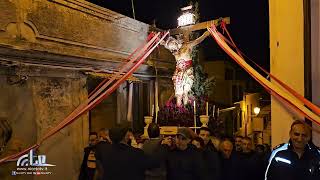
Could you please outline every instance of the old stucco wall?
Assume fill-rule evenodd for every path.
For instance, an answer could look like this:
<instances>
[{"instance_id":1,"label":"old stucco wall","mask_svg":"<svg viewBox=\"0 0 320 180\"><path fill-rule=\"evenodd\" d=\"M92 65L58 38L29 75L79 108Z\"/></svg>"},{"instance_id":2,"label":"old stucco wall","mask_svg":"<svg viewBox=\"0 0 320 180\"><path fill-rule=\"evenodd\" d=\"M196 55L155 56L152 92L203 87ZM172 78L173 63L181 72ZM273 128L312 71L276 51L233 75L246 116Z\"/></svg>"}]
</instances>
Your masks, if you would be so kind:
<instances>
[{"instance_id":1,"label":"old stucco wall","mask_svg":"<svg viewBox=\"0 0 320 180\"><path fill-rule=\"evenodd\" d=\"M13 143L15 147L22 148L34 143L49 129L53 127L75 108L79 103L87 98L86 81L84 77L76 75L79 71L65 71L49 68L81 68L89 71L98 69L113 70L146 39L149 29L149 25L143 23L114 12L89 3L84 0L0 0L0 64L19 66L24 63L40 66L36 71L26 71L29 78L26 83L18 86L6 85L6 73L2 73L1 93L10 95L0 97L6 99L0 102L0 116L6 116L9 120L16 119L18 124L12 124L14 131L13 138L21 138L22 143ZM48 179L75 179L78 174L78 170L82 156L83 147L86 143L89 128L87 118L85 116L50 139L39 149L41 154L47 155L48 163L57 164L53 170L56 176L38 177ZM138 69L137 74L150 75L150 66L156 65L159 69L163 68L167 74L167 67L171 67L171 73L176 62L172 61L173 57L167 58L168 52L161 52L157 55L151 56L148 61ZM23 131L18 133L14 128L23 127ZM6 171L5 176L12 178ZM104 111L106 107L102 107L100 111ZM169 92L169 87L163 88ZM165 97L170 96L167 92ZM10 140L9 144L14 142ZM27 98L26 102L23 98Z\"/></svg>"},{"instance_id":2,"label":"old stucco wall","mask_svg":"<svg viewBox=\"0 0 320 180\"><path fill-rule=\"evenodd\" d=\"M5 0L0 2L0 14L1 18L0 25L0 29L2 29L1 37L2 39L1 44L19 46L19 49L23 49L44 50L49 52L97 59L112 60L120 60L129 54L145 40L149 26L145 24L114 12L89 3L83 0L73 0L69 1L61 0L53 0L49 1L45 0ZM16 40L20 40L19 44Z\"/></svg>"},{"instance_id":3,"label":"old stucco wall","mask_svg":"<svg viewBox=\"0 0 320 180\"><path fill-rule=\"evenodd\" d=\"M87 93L85 84L87 79L83 78L79 79L57 78L34 78L31 85L33 96L33 103L42 108L35 108L38 133L37 134L38 139L59 123L62 120L82 102L87 99ZM56 165L56 167L52 168L55 175L47 177L39 177L39 179L55 179L59 178L74 179L77 177L82 158L83 147L87 145L82 142L86 139L88 132L87 120L87 114L62 130L42 145L39 151L46 154L51 163Z\"/></svg>"},{"instance_id":4,"label":"old stucco wall","mask_svg":"<svg viewBox=\"0 0 320 180\"><path fill-rule=\"evenodd\" d=\"M7 118L13 130L13 135L4 151L1 155L3 157L6 155L11 154L36 143L47 132L60 122L82 102L87 98L86 78L76 73L72 73L64 72L70 77L56 77L53 75L48 76L49 70L40 76L31 76L25 81L21 83L12 85L8 84L8 78L13 81L18 78L15 76L0 75L0 79L1 83L0 88L1 97L0 104L0 114ZM82 158L83 147L87 145L88 131L88 116L86 113L76 121L43 143L39 149L39 154L47 155L47 163L57 165L49 170L55 174L52 176L36 176L35 179L76 179L78 174ZM0 165L0 179L17 179L17 176L11 176L11 171L16 169L16 162ZM18 178L27 179L34 176L18 176Z\"/></svg>"},{"instance_id":5,"label":"old stucco wall","mask_svg":"<svg viewBox=\"0 0 320 180\"><path fill-rule=\"evenodd\" d=\"M18 152L32 144L36 143L37 139L37 126L35 120L35 108L32 99L32 93L30 89L26 83L22 84L12 85L8 85L6 76L0 76L0 116L6 119L9 123L12 129L12 136L8 143L3 152L1 152L1 157L13 154ZM12 178L11 173L12 170L16 169L16 163L15 162L3 165L0 165L0 179L7 179ZM19 177L15 179L33 179L30 177Z\"/></svg>"},{"instance_id":6,"label":"old stucco wall","mask_svg":"<svg viewBox=\"0 0 320 180\"><path fill-rule=\"evenodd\" d=\"M104 8L99 7L84 0L2 0L0 3L0 48L6 48L0 51L0 57L8 58L8 54L16 61L17 56L27 56L28 58L21 60L24 62L31 62L52 64L69 65L81 67L89 69L101 69L114 70L118 65L118 63L124 60L145 41L149 30L149 25L130 18ZM158 67L164 68L169 66L174 67L174 62L172 56L168 59L167 56L163 58L163 54L169 55L164 50L161 55L156 57ZM137 72L146 74L149 67L146 62L139 68ZM32 59L35 55L38 59ZM4 50L12 49L8 52ZM57 55L65 57L56 57Z\"/></svg>"}]
</instances>

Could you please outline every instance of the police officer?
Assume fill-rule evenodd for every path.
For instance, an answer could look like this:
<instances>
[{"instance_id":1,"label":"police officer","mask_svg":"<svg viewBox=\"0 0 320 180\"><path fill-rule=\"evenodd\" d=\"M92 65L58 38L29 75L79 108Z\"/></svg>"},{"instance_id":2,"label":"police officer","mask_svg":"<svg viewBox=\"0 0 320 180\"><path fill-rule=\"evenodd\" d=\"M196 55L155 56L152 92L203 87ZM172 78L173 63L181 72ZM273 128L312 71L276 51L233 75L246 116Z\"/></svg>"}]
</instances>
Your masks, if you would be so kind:
<instances>
[{"instance_id":1,"label":"police officer","mask_svg":"<svg viewBox=\"0 0 320 180\"><path fill-rule=\"evenodd\" d=\"M302 180L300 179L309 180L320 180L320 150L314 145L309 143L311 135L311 131L308 126L305 125L304 122L299 121L295 121L291 126L290 133L290 139L288 143L278 146L271 154L265 175L265 180Z\"/></svg>"}]
</instances>

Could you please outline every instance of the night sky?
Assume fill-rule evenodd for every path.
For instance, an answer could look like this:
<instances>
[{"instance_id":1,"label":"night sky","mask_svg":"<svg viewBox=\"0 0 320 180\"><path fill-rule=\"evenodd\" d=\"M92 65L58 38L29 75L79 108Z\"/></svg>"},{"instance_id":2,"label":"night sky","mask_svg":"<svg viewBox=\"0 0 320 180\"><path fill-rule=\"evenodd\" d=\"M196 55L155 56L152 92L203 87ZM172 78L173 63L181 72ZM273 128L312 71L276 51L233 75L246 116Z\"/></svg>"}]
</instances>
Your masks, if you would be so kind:
<instances>
[{"instance_id":1,"label":"night sky","mask_svg":"<svg viewBox=\"0 0 320 180\"><path fill-rule=\"evenodd\" d=\"M240 49L253 60L267 69L269 69L269 25L268 4L268 0L247 0L243 1L239 0L199 0L200 10L200 22L228 16L231 18L231 23L228 27L234 40ZM180 8L188 4L186 0L134 0L136 19L151 25L154 20L157 26L162 29L166 29L175 28L177 25L177 19L180 12ZM133 17L132 12L131 0L88 0L91 2L127 16ZM203 48L206 60L215 60L230 59L216 44L212 38L207 38L201 45Z\"/></svg>"}]
</instances>

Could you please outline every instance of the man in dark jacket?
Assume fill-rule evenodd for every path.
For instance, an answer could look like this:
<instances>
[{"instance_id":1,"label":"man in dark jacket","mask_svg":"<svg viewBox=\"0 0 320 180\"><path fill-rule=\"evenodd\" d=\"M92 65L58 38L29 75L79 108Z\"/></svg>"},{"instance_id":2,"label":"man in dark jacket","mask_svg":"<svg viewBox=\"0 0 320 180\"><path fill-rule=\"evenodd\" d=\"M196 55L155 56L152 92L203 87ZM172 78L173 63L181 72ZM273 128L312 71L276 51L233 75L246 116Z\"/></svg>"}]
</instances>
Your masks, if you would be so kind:
<instances>
[{"instance_id":1,"label":"man in dark jacket","mask_svg":"<svg viewBox=\"0 0 320 180\"><path fill-rule=\"evenodd\" d=\"M156 158L152 158L144 154L144 152L140 149L135 148L128 145L130 138L130 134L127 128L114 128L110 130L110 137L112 141L112 144L101 144L96 150L96 155L98 171L98 178L104 180L123 180L127 179L138 180L143 180L144 176L145 170L151 168L155 168L159 166L159 162Z\"/></svg>"},{"instance_id":2,"label":"man in dark jacket","mask_svg":"<svg viewBox=\"0 0 320 180\"><path fill-rule=\"evenodd\" d=\"M84 148L84 155L83 160L81 166L80 174L79 176L79 180L93 180L96 168L96 160L95 155L96 145L98 141L97 133L95 132L91 132L89 135L89 146Z\"/></svg>"},{"instance_id":3,"label":"man in dark jacket","mask_svg":"<svg viewBox=\"0 0 320 180\"><path fill-rule=\"evenodd\" d=\"M109 135L109 130L105 128L103 128L99 130L98 135L98 139L100 141L96 144L96 148L100 148L98 147L104 144L111 144L111 141Z\"/></svg>"},{"instance_id":4,"label":"man in dark jacket","mask_svg":"<svg viewBox=\"0 0 320 180\"><path fill-rule=\"evenodd\" d=\"M235 145L235 151L239 153L242 152L242 144L243 136L239 135L237 135L237 137L236 135L234 139Z\"/></svg>"},{"instance_id":5,"label":"man in dark jacket","mask_svg":"<svg viewBox=\"0 0 320 180\"><path fill-rule=\"evenodd\" d=\"M199 137L203 139L205 145L204 148L203 153L206 171L207 175L212 179L216 180L221 178L221 170L220 166L218 153L217 150L210 139L211 133L210 129L206 127L201 127L199 131Z\"/></svg>"},{"instance_id":6,"label":"man in dark jacket","mask_svg":"<svg viewBox=\"0 0 320 180\"><path fill-rule=\"evenodd\" d=\"M202 154L198 152L194 146L190 144L192 136L189 128L179 128L176 138L176 149L172 150L169 154L167 160L167 180L202 180L207 178L205 168L204 170Z\"/></svg>"},{"instance_id":7,"label":"man in dark jacket","mask_svg":"<svg viewBox=\"0 0 320 180\"><path fill-rule=\"evenodd\" d=\"M261 164L262 163L255 161L257 160L255 157L255 152L253 151L252 140L250 137L243 137L242 140L241 147L242 151L240 152L235 152L234 157L235 174L237 175L237 179L240 180L262 180L263 176L262 175L262 179L256 179L256 174Z\"/></svg>"},{"instance_id":8,"label":"man in dark jacket","mask_svg":"<svg viewBox=\"0 0 320 180\"><path fill-rule=\"evenodd\" d=\"M220 154L221 168L221 179L224 180L233 180L237 179L234 169L235 168L234 159L233 148L233 144L231 140L227 138L225 138L221 140L219 147Z\"/></svg>"},{"instance_id":9,"label":"man in dark jacket","mask_svg":"<svg viewBox=\"0 0 320 180\"><path fill-rule=\"evenodd\" d=\"M161 145L160 133L160 129L158 125L155 123L150 123L147 130L148 131L148 135L150 139L146 140L143 145L142 148L146 155L152 156L155 152L156 154ZM166 178L166 172L165 163L164 159L161 163L160 161L160 166L161 167L148 170L145 173L145 180L165 180Z\"/></svg>"},{"instance_id":10,"label":"man in dark jacket","mask_svg":"<svg viewBox=\"0 0 320 180\"><path fill-rule=\"evenodd\" d=\"M308 143L310 141L311 131L307 125L303 122L299 121L295 121L291 126L291 129L289 134L290 138L289 143L284 144L279 146L272 152L266 172L265 176L265 180L284 180L282 179L291 180L320 180L320 150L313 145Z\"/></svg>"},{"instance_id":11,"label":"man in dark jacket","mask_svg":"<svg viewBox=\"0 0 320 180\"><path fill-rule=\"evenodd\" d=\"M99 130L98 134L99 138L99 143L97 144L106 143L111 143L111 141L109 135L109 130L107 128L103 128Z\"/></svg>"}]
</instances>

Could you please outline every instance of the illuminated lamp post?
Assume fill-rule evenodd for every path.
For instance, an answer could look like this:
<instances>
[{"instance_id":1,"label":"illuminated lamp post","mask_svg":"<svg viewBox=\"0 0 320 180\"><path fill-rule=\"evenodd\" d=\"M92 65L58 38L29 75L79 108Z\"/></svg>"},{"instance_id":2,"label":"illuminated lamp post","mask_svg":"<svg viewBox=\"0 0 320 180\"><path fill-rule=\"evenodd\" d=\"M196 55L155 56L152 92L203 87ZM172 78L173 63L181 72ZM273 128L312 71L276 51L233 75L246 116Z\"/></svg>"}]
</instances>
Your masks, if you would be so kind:
<instances>
[{"instance_id":1,"label":"illuminated lamp post","mask_svg":"<svg viewBox=\"0 0 320 180\"><path fill-rule=\"evenodd\" d=\"M253 117L257 117L260 112L260 107L254 107L253 112L253 114L251 110L251 114L246 115L248 116L246 121L245 122L245 136L247 136L247 133L248 129L247 129L249 118L251 118L251 121Z\"/></svg>"},{"instance_id":2,"label":"illuminated lamp post","mask_svg":"<svg viewBox=\"0 0 320 180\"><path fill-rule=\"evenodd\" d=\"M194 13L193 12L192 8L193 6L191 5L183 8L181 8L182 13L177 20L178 20L178 27L186 26L191 25L196 23L196 17Z\"/></svg>"}]
</instances>

